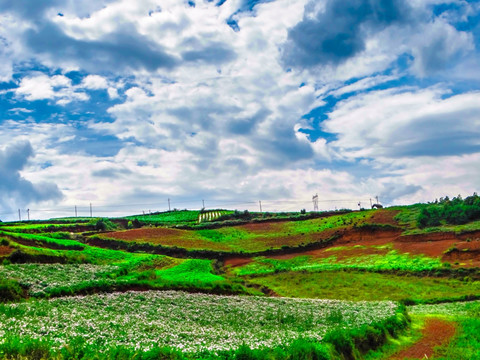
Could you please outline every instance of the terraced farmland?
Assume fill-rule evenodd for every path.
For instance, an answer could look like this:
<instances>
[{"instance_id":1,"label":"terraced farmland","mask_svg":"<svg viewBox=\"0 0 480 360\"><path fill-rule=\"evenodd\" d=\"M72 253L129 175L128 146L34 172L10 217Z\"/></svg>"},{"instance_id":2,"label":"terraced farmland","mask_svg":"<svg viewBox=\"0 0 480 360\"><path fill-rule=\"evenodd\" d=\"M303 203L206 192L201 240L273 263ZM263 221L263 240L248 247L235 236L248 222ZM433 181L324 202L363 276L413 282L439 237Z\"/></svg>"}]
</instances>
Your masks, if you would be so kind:
<instances>
[{"instance_id":1,"label":"terraced farmland","mask_svg":"<svg viewBox=\"0 0 480 360\"><path fill-rule=\"evenodd\" d=\"M411 308L412 325L402 305L450 302L480 299L480 232L476 231L475 221L457 226L454 232L446 222L431 231L415 226L421 207L416 205L411 207L345 213L261 215L230 211L224 219L198 223L199 212L177 211L112 219L69 220L22 223L0 223L0 300L13 304L0 305L0 358L18 358L35 351L39 358L98 358L233 359L281 359L304 358L337 359L377 359L415 352L414 342L427 341L432 327L446 325L441 321L429 321L426 314L441 314L440 307ZM452 355L459 346L468 346L451 333L440 346ZM466 322L464 314L453 307L452 321L467 332L477 325ZM405 344L388 341L404 333ZM367 300L386 301L385 303L359 302ZM57 318L48 325L46 319ZM20 316L23 322L14 322Z\"/></svg>"}]
</instances>

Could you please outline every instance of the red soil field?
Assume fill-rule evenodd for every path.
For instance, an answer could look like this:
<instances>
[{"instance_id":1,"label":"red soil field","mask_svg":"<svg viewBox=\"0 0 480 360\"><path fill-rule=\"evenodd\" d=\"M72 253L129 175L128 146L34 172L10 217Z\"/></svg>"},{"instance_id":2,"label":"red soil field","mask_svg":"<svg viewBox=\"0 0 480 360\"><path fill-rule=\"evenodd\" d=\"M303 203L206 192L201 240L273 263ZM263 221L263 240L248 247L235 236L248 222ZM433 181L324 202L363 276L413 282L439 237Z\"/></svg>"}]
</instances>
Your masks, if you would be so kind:
<instances>
[{"instance_id":1,"label":"red soil field","mask_svg":"<svg viewBox=\"0 0 480 360\"><path fill-rule=\"evenodd\" d=\"M153 244L160 244L166 246L175 246L190 249L210 249L220 251L230 251L229 247L223 244L209 241L198 238L194 232L186 230L163 228L142 228L123 231L103 233L100 237L105 238L111 238L125 241L138 242L138 243L147 242Z\"/></svg>"},{"instance_id":2,"label":"red soil field","mask_svg":"<svg viewBox=\"0 0 480 360\"><path fill-rule=\"evenodd\" d=\"M326 239L336 234L341 236L329 246L325 248L303 251L296 251L269 257L276 259L290 259L297 256L308 255L315 257L324 258L334 255L341 259L355 256L373 254L386 254L390 249L377 249L370 247L392 244L394 249L401 253L409 253L413 255L423 255L431 257L441 257L443 261L447 261L452 263L459 262L465 267L480 266L480 232L458 235L451 233L436 233L402 236L400 230L372 230L345 229L314 234L319 240ZM252 261L242 257L243 258L233 258L226 260L225 264L233 267L247 264ZM295 237L286 237L269 240L283 244L301 243L301 239L292 239ZM330 247L344 246L351 249L339 251L327 251ZM446 252L454 246L459 251ZM368 248L354 248L358 245ZM471 239L467 242L463 239Z\"/></svg>"},{"instance_id":3,"label":"red soil field","mask_svg":"<svg viewBox=\"0 0 480 360\"><path fill-rule=\"evenodd\" d=\"M424 329L422 329L422 335L421 339L410 347L401 351L389 358L392 360L398 360L407 358L410 359L429 359L434 353L434 348L448 343L454 335L456 330L455 323L436 318L427 318L426 320Z\"/></svg>"},{"instance_id":4,"label":"red soil field","mask_svg":"<svg viewBox=\"0 0 480 360\"><path fill-rule=\"evenodd\" d=\"M246 230L253 233L277 232L278 232L279 228L280 230L285 222L285 221L279 221L275 222L270 222L252 223L243 225L239 225L238 227Z\"/></svg>"}]
</instances>

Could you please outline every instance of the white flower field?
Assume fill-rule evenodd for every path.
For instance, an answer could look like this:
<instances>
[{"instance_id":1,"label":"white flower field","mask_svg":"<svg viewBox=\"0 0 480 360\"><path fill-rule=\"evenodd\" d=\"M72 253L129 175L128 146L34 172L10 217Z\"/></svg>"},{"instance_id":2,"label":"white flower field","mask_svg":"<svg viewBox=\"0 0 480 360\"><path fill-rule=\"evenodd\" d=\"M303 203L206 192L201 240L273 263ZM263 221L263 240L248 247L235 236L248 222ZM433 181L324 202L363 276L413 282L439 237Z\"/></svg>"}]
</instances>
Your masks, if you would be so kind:
<instances>
[{"instance_id":1,"label":"white flower field","mask_svg":"<svg viewBox=\"0 0 480 360\"><path fill-rule=\"evenodd\" d=\"M109 345L123 345L143 350L164 346L173 347L184 352L215 351L236 349L244 344L252 348L270 347L290 343L298 338L320 340L328 331L337 327L350 328L382 321L394 315L398 305L391 301L375 302L353 302L330 300L229 296L194 294L176 291L159 291L130 292L37 300L13 304L0 304L0 345L6 336L17 336L21 338L48 340L54 348L59 348L78 338L98 347L99 351Z\"/></svg>"}]
</instances>

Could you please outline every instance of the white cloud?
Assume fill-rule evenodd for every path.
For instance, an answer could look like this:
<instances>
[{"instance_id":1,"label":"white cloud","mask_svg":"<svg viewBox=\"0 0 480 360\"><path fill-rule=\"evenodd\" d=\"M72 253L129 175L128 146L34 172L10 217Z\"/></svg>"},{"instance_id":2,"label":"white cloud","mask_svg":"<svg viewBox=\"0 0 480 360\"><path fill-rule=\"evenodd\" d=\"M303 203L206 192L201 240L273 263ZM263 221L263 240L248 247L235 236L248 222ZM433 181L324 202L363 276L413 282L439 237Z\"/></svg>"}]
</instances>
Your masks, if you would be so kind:
<instances>
[{"instance_id":1,"label":"white cloud","mask_svg":"<svg viewBox=\"0 0 480 360\"><path fill-rule=\"evenodd\" d=\"M97 75L88 75L82 80L81 87L88 89L96 90L101 89L107 89L108 87L108 83L107 79L101 76Z\"/></svg>"},{"instance_id":2,"label":"white cloud","mask_svg":"<svg viewBox=\"0 0 480 360\"><path fill-rule=\"evenodd\" d=\"M448 90L438 87L423 89L407 89L383 90L360 95L341 102L337 106L333 112L329 114L329 119L323 123L323 128L327 131L338 135L338 140L332 145L341 149L344 156L361 157L404 157L422 155L426 154L439 155L450 153L457 154L474 151L480 144L476 139L480 130L480 120L477 115L480 108L480 93L474 92L456 95L444 99L442 97L448 94ZM432 151L432 146L437 146ZM450 142L445 143L449 138Z\"/></svg>"},{"instance_id":3,"label":"white cloud","mask_svg":"<svg viewBox=\"0 0 480 360\"><path fill-rule=\"evenodd\" d=\"M432 73L442 71L451 66L452 62L456 63L461 58L470 52L475 49L473 37L470 33L456 30L454 27L443 20L438 19L430 23L424 25L419 28L417 33L412 39L412 53L415 59L413 63L412 70L416 75L423 77Z\"/></svg>"},{"instance_id":4,"label":"white cloud","mask_svg":"<svg viewBox=\"0 0 480 360\"><path fill-rule=\"evenodd\" d=\"M73 101L85 101L89 99L89 96L83 92L78 92L77 87L73 86L70 79L63 75L55 75L50 77L42 73L33 73L33 74L23 77L20 82L18 87L14 91L17 97L30 101L41 100L56 100L57 105L65 105Z\"/></svg>"}]
</instances>

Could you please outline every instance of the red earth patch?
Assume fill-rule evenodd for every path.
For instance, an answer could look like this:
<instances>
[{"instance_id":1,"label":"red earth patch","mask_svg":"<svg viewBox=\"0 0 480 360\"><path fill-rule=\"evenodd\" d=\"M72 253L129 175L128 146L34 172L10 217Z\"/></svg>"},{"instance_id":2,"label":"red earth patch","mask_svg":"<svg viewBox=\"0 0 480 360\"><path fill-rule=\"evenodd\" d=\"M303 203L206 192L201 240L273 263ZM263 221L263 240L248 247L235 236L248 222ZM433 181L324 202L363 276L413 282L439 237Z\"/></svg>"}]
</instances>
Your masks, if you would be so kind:
<instances>
[{"instance_id":1,"label":"red earth patch","mask_svg":"<svg viewBox=\"0 0 480 360\"><path fill-rule=\"evenodd\" d=\"M401 211L397 210L378 210L368 219L367 223L378 224L385 224L397 226L398 222L393 218Z\"/></svg>"},{"instance_id":2,"label":"red earth patch","mask_svg":"<svg viewBox=\"0 0 480 360\"><path fill-rule=\"evenodd\" d=\"M6 246L0 246L0 256L6 256L10 255L13 251L14 249L12 247Z\"/></svg>"}]
</instances>

